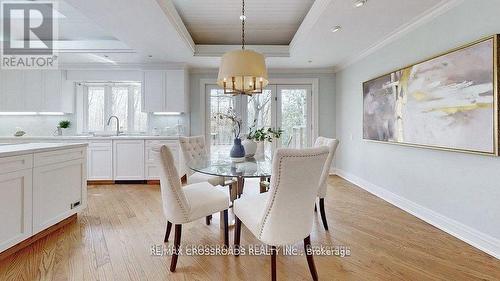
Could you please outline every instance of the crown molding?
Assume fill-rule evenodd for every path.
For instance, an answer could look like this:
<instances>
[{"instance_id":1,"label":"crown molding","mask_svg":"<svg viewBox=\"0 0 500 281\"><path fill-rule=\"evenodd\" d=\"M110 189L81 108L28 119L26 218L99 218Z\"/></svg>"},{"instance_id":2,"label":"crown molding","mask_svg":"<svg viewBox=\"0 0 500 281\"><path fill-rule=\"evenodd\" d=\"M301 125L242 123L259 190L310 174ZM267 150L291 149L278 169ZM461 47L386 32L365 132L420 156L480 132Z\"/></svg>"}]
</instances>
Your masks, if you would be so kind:
<instances>
[{"instance_id":1,"label":"crown molding","mask_svg":"<svg viewBox=\"0 0 500 281\"><path fill-rule=\"evenodd\" d=\"M224 54L229 51L241 49L241 45L195 45L195 49L194 56L203 57L220 57ZM262 54L267 57L290 57L289 46L287 45L245 45L246 49L253 50Z\"/></svg>"},{"instance_id":2,"label":"crown molding","mask_svg":"<svg viewBox=\"0 0 500 281\"><path fill-rule=\"evenodd\" d=\"M296 47L297 43L301 41L306 40L307 35L308 35L323 13L327 8L334 0L315 0L313 4L303 20L291 41L289 47L290 53L292 53Z\"/></svg>"},{"instance_id":3,"label":"crown molding","mask_svg":"<svg viewBox=\"0 0 500 281\"><path fill-rule=\"evenodd\" d=\"M400 38L412 31L436 18L462 3L465 0L444 0L426 11L418 16L413 20L397 29L384 38L380 41L374 44L357 55L346 59L334 66L334 71L338 72L359 61L365 58Z\"/></svg>"},{"instance_id":4,"label":"crown molding","mask_svg":"<svg viewBox=\"0 0 500 281\"><path fill-rule=\"evenodd\" d=\"M180 16L175 6L171 0L155 0L164 12L169 20L171 22L175 29L186 45L194 54L195 51L195 44L190 34Z\"/></svg>"},{"instance_id":5,"label":"crown molding","mask_svg":"<svg viewBox=\"0 0 500 281\"><path fill-rule=\"evenodd\" d=\"M68 63L66 64L59 64L59 68L65 70L157 70L180 69L186 69L187 65L184 63L164 63L160 64L140 63L118 63L114 64L86 63Z\"/></svg>"},{"instance_id":6,"label":"crown molding","mask_svg":"<svg viewBox=\"0 0 500 281\"><path fill-rule=\"evenodd\" d=\"M334 68L270 68L267 73L271 75L288 74L334 74ZM209 74L218 75L218 68L189 68L189 74Z\"/></svg>"}]
</instances>

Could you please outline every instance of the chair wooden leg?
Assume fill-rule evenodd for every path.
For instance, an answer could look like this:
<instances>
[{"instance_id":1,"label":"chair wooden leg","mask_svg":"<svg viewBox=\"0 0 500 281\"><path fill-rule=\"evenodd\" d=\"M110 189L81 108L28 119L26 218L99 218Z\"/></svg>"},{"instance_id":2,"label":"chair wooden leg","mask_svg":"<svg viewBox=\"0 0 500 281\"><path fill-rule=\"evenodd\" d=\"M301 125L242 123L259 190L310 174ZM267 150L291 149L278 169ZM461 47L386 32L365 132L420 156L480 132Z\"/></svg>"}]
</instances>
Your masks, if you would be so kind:
<instances>
[{"instance_id":1,"label":"chair wooden leg","mask_svg":"<svg viewBox=\"0 0 500 281\"><path fill-rule=\"evenodd\" d=\"M167 221L167 226L165 235L164 242L168 242L169 236L171 231L172 223L169 221Z\"/></svg>"},{"instance_id":2,"label":"chair wooden leg","mask_svg":"<svg viewBox=\"0 0 500 281\"><path fill-rule=\"evenodd\" d=\"M271 246L271 273L272 281L276 281L277 280L276 267L276 248L275 246Z\"/></svg>"},{"instance_id":3,"label":"chair wooden leg","mask_svg":"<svg viewBox=\"0 0 500 281\"><path fill-rule=\"evenodd\" d=\"M210 225L211 224L212 216L213 215L208 215L210 216L206 216L206 225Z\"/></svg>"},{"instance_id":4,"label":"chair wooden leg","mask_svg":"<svg viewBox=\"0 0 500 281\"><path fill-rule=\"evenodd\" d=\"M235 217L235 227L234 236L234 240L235 256L239 256L240 237L241 235L241 221L236 215Z\"/></svg>"},{"instance_id":5,"label":"chair wooden leg","mask_svg":"<svg viewBox=\"0 0 500 281\"><path fill-rule=\"evenodd\" d=\"M304 239L304 248L306 255L307 260L310 272L314 281L318 280L318 277L314 262L313 256L311 251L309 250L311 247L310 236L309 236Z\"/></svg>"},{"instance_id":6,"label":"chair wooden leg","mask_svg":"<svg viewBox=\"0 0 500 281\"><path fill-rule=\"evenodd\" d=\"M224 245L227 247L229 247L229 234L228 217L228 211L227 209L223 211L224 223Z\"/></svg>"},{"instance_id":7,"label":"chair wooden leg","mask_svg":"<svg viewBox=\"0 0 500 281\"><path fill-rule=\"evenodd\" d=\"M182 226L181 224L177 224L176 223L175 228L174 248L174 249L171 261L170 270L172 272L174 272L176 268L180 246L181 236Z\"/></svg>"},{"instance_id":8,"label":"chair wooden leg","mask_svg":"<svg viewBox=\"0 0 500 281\"><path fill-rule=\"evenodd\" d=\"M324 204L324 198L320 198L319 200L320 212L323 224L326 231L328 231L328 225L326 217L325 209Z\"/></svg>"}]
</instances>

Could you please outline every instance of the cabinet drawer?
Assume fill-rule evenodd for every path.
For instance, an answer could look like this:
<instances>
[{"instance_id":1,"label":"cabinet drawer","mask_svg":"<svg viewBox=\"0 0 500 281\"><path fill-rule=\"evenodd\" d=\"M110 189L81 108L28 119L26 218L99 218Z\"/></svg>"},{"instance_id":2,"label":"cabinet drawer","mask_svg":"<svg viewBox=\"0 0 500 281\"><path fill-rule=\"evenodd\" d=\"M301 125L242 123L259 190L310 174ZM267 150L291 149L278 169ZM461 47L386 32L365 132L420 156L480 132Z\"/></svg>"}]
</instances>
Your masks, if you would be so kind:
<instances>
[{"instance_id":1,"label":"cabinet drawer","mask_svg":"<svg viewBox=\"0 0 500 281\"><path fill-rule=\"evenodd\" d=\"M112 141L108 141L104 140L105 141L90 141L89 143L89 147L107 147L111 148L112 146Z\"/></svg>"},{"instance_id":2,"label":"cabinet drawer","mask_svg":"<svg viewBox=\"0 0 500 281\"><path fill-rule=\"evenodd\" d=\"M53 151L37 153L34 154L34 167L37 167L55 163L58 163L72 160L85 158L85 148L77 148L75 149L69 149Z\"/></svg>"},{"instance_id":3,"label":"cabinet drawer","mask_svg":"<svg viewBox=\"0 0 500 281\"><path fill-rule=\"evenodd\" d=\"M27 154L29 155L24 155L8 157L0 158L0 174L4 174L20 170L32 168L33 164L33 158L32 154Z\"/></svg>"},{"instance_id":4,"label":"cabinet drawer","mask_svg":"<svg viewBox=\"0 0 500 281\"><path fill-rule=\"evenodd\" d=\"M149 163L157 163L159 160L160 151L161 145L157 145L159 146L154 146L146 148L146 161ZM179 159L179 148L176 146L168 146L173 154L174 160L177 163Z\"/></svg>"},{"instance_id":5,"label":"cabinet drawer","mask_svg":"<svg viewBox=\"0 0 500 281\"><path fill-rule=\"evenodd\" d=\"M146 140L146 144L145 142L146 147L159 147L163 145L165 145L171 147L175 146L175 147L179 146L179 142L175 140Z\"/></svg>"}]
</instances>

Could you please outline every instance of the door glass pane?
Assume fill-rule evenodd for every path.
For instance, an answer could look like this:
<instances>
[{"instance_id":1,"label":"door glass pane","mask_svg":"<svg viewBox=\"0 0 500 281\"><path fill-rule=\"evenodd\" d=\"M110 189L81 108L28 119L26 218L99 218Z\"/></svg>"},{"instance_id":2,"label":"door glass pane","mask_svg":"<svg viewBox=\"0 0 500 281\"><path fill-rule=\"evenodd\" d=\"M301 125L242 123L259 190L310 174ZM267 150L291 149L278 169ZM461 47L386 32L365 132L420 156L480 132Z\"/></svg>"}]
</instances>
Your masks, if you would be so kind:
<instances>
[{"instance_id":1,"label":"door glass pane","mask_svg":"<svg viewBox=\"0 0 500 281\"><path fill-rule=\"evenodd\" d=\"M128 87L112 87L111 96L111 114L118 117L120 121L120 131L127 131L128 109ZM115 130L116 125L112 123L108 126L108 130Z\"/></svg>"},{"instance_id":2,"label":"door glass pane","mask_svg":"<svg viewBox=\"0 0 500 281\"><path fill-rule=\"evenodd\" d=\"M88 87L88 101L87 121L88 131L91 132L104 131L104 91L104 87Z\"/></svg>"},{"instance_id":3,"label":"door glass pane","mask_svg":"<svg viewBox=\"0 0 500 281\"><path fill-rule=\"evenodd\" d=\"M215 153L229 151L233 141L232 124L230 120L226 119L215 118L217 115L217 113L227 113L231 108L235 109L235 103L234 98L230 95L224 94L222 89L210 89L210 95L209 99L210 105L210 136L211 149L212 153Z\"/></svg>"},{"instance_id":4,"label":"door glass pane","mask_svg":"<svg viewBox=\"0 0 500 281\"><path fill-rule=\"evenodd\" d=\"M133 97L133 106L132 104L133 109L134 119L133 118L134 124L134 130L137 132L146 132L147 130L147 113L145 113L141 111L142 107L141 102L141 88L138 86L134 86L136 87L131 87L131 89Z\"/></svg>"},{"instance_id":5,"label":"door glass pane","mask_svg":"<svg viewBox=\"0 0 500 281\"><path fill-rule=\"evenodd\" d=\"M307 114L308 116L307 107L307 89L281 89L280 93L281 97L281 127L283 130L283 134L281 138L282 147L299 148L307 147Z\"/></svg>"},{"instance_id":6,"label":"door glass pane","mask_svg":"<svg viewBox=\"0 0 500 281\"><path fill-rule=\"evenodd\" d=\"M248 97L248 101L247 114L248 128L254 128L258 129L264 127L272 127L272 113L271 109L272 101L272 91L268 89L265 89L262 94L258 94Z\"/></svg>"}]
</instances>

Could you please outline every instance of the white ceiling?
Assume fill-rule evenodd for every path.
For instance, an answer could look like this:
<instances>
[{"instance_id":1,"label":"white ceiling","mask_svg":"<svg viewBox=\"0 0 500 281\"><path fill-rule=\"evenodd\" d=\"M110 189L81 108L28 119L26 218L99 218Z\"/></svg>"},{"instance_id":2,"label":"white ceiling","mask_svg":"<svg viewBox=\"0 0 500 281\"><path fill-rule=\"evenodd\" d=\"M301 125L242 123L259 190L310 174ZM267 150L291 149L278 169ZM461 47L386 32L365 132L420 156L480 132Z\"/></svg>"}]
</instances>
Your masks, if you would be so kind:
<instances>
[{"instance_id":1,"label":"white ceiling","mask_svg":"<svg viewBox=\"0 0 500 281\"><path fill-rule=\"evenodd\" d=\"M75 16L73 27L63 27L62 35L68 34L70 39L85 40L117 40L135 54L124 54L123 50L107 53L108 59L118 64L137 63L184 63L194 68L216 68L220 61L218 55L228 48L225 44L239 44L239 28L240 1L233 0L64 0L70 5L83 17L83 22ZM308 10L312 0L246 0L248 24L258 19L258 23L254 23L252 28L247 29L247 38L251 43L260 45L279 44L286 52L278 52L268 56L266 60L269 68L332 68L346 63L422 17L456 0L371 0L361 8L354 8L354 0L316 0L303 20L304 10ZM86 58L80 54L74 56L68 54L61 57L64 63L86 62ZM336 25L342 25L342 31L333 33L329 30ZM219 45L201 46L195 43L214 44ZM93 32L87 25L99 27ZM297 33L297 20L302 22ZM97 62L95 58L88 58L88 62ZM198 51L207 46L210 51ZM75 26L78 21L81 25L80 29ZM259 46L265 52L266 46Z\"/></svg>"},{"instance_id":2,"label":"white ceiling","mask_svg":"<svg viewBox=\"0 0 500 281\"><path fill-rule=\"evenodd\" d=\"M241 22L239 18L241 14L242 2L237 0L173 0L175 6L195 43L200 44L241 44ZM313 0L245 0L245 14L247 18L245 23L246 39L247 44L262 45L288 45L302 22L305 16L314 2Z\"/></svg>"}]
</instances>

